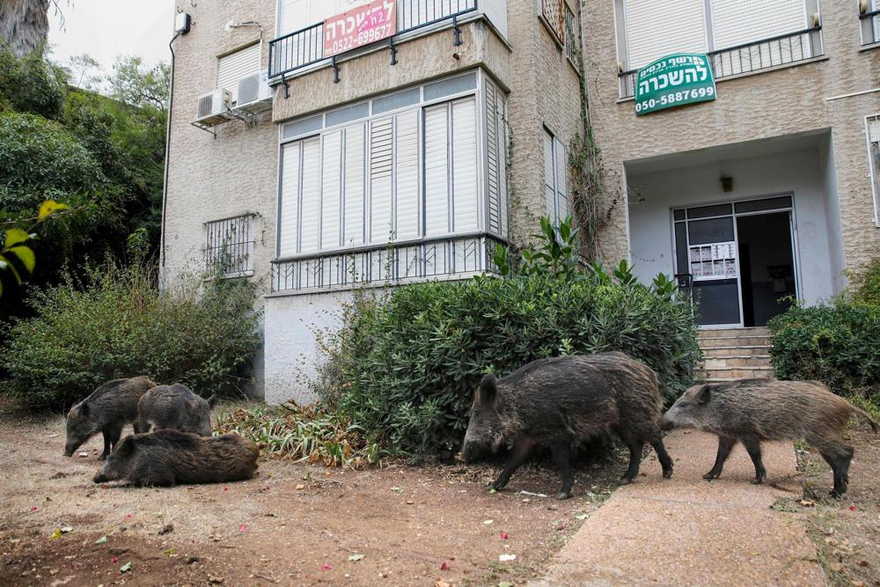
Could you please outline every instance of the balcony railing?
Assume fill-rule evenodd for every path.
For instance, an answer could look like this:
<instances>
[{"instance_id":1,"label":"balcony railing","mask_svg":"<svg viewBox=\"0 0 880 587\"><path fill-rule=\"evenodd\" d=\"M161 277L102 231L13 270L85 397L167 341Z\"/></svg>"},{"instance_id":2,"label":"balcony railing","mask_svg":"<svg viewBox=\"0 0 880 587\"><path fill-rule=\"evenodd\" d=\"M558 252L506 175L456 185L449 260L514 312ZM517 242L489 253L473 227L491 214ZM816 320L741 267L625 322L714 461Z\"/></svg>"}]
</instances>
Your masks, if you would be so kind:
<instances>
[{"instance_id":1,"label":"balcony railing","mask_svg":"<svg viewBox=\"0 0 880 587\"><path fill-rule=\"evenodd\" d=\"M269 52L269 78L274 78L317 63L326 59L324 53L323 22L321 22L270 41ZM397 9L398 35L459 17L477 10L479 0L398 0Z\"/></svg>"},{"instance_id":2,"label":"balcony railing","mask_svg":"<svg viewBox=\"0 0 880 587\"><path fill-rule=\"evenodd\" d=\"M486 234L474 234L458 237L363 247L341 252L323 253L274 262L272 269L272 291L277 292L353 287L371 284L379 285L438 278L464 277L481 273L498 273L492 259L496 244L504 244L498 237Z\"/></svg>"},{"instance_id":3,"label":"balcony railing","mask_svg":"<svg viewBox=\"0 0 880 587\"><path fill-rule=\"evenodd\" d=\"M862 32L862 45L868 45L880 43L880 9L859 14Z\"/></svg>"},{"instance_id":4,"label":"balcony railing","mask_svg":"<svg viewBox=\"0 0 880 587\"><path fill-rule=\"evenodd\" d=\"M708 56L713 70L715 79L719 80L744 74L756 73L777 67L806 61L824 54L820 26L786 34L710 52ZM636 77L638 70L634 69L619 74L619 98L628 98L634 96Z\"/></svg>"}]
</instances>

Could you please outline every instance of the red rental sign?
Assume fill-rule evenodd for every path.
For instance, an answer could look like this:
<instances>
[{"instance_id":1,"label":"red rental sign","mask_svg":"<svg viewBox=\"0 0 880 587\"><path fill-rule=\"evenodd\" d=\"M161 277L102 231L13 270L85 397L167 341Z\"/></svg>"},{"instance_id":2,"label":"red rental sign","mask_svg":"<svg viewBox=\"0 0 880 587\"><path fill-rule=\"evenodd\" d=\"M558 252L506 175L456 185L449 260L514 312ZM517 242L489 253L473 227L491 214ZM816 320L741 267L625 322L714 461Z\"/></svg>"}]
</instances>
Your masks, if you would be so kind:
<instances>
[{"instance_id":1,"label":"red rental sign","mask_svg":"<svg viewBox=\"0 0 880 587\"><path fill-rule=\"evenodd\" d=\"M324 21L323 27L324 47L324 56L328 57L393 36L397 29L397 17L396 0L376 0L367 4L330 18Z\"/></svg>"}]
</instances>

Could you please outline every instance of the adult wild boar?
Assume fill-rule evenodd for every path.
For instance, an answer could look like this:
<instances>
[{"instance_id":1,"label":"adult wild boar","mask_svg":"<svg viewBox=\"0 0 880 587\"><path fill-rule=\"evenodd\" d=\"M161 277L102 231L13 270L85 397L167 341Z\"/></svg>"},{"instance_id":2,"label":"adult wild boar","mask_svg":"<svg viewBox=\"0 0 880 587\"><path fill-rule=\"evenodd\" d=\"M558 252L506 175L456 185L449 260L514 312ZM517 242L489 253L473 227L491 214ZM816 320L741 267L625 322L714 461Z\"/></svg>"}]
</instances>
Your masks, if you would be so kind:
<instances>
[{"instance_id":1,"label":"adult wild boar","mask_svg":"<svg viewBox=\"0 0 880 587\"><path fill-rule=\"evenodd\" d=\"M630 450L629 466L622 478L627 482L633 481L638 474L643 445L648 441L655 448L665 478L672 476L673 464L663 444L659 424L662 408L662 400L656 375L649 367L618 351L584 356L569 356L536 360L500 380L486 374L475 393L462 452L465 461L469 462L507 446L511 449L510 459L491 487L501 490L515 471L526 459L532 448L539 445L549 447L563 483L557 498L570 498L573 479L570 460L572 445L610 431L616 433Z\"/></svg>"},{"instance_id":2,"label":"adult wild boar","mask_svg":"<svg viewBox=\"0 0 880 587\"><path fill-rule=\"evenodd\" d=\"M125 480L135 486L171 486L179 484L217 483L250 479L257 468L259 449L255 443L235 434L207 438L175 430L160 430L153 433L137 434L124 438L111 454L101 470L93 479L95 483L119 480Z\"/></svg>"},{"instance_id":3,"label":"adult wild boar","mask_svg":"<svg viewBox=\"0 0 880 587\"><path fill-rule=\"evenodd\" d=\"M160 429L171 429L198 434L202 436L211 436L212 430L210 413L215 401L214 395L206 399L199 396L182 384L156 386L142 396L138 405L138 423L140 432L149 432L151 428Z\"/></svg>"},{"instance_id":4,"label":"adult wild boar","mask_svg":"<svg viewBox=\"0 0 880 587\"><path fill-rule=\"evenodd\" d=\"M831 392L820 382L780 381L761 379L746 379L727 383L694 385L663 415L662 426L666 429L677 428L695 428L718 435L719 442L715 465L703 477L708 480L718 479L731 450L738 441L743 443L754 464L756 477L753 482L760 485L766 477L766 470L762 462L761 441L804 439L818 450L833 470L834 484L831 496L839 497L847 491L849 466L853 455L853 448L844 441L842 433L852 415L857 414L865 418L876 432L879 426L867 414Z\"/></svg>"},{"instance_id":5,"label":"adult wild boar","mask_svg":"<svg viewBox=\"0 0 880 587\"><path fill-rule=\"evenodd\" d=\"M104 447L100 459L105 459L119 440L123 427L129 422L135 423L135 432L140 431L136 423L139 400L155 383L147 377L141 376L125 379L117 379L104 383L85 399L75 405L69 410L66 421L66 442L64 455L69 457L73 455L74 451L90 438L99 432L103 433Z\"/></svg>"}]
</instances>

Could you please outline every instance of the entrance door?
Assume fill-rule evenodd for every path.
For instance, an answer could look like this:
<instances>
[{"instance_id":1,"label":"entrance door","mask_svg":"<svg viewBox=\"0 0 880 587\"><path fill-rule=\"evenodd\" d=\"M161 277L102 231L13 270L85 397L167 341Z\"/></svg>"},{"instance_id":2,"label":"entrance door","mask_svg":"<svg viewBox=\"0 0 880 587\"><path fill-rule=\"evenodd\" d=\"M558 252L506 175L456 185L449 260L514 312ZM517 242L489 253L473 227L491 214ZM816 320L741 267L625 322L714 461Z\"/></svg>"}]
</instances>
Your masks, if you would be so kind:
<instances>
[{"instance_id":1,"label":"entrance door","mask_svg":"<svg viewBox=\"0 0 880 587\"><path fill-rule=\"evenodd\" d=\"M700 326L735 327L763 325L773 316L784 311L789 304L778 299L796 292L795 267L792 240L792 196L776 197L673 210L676 267L678 276L685 275L691 280Z\"/></svg>"}]
</instances>

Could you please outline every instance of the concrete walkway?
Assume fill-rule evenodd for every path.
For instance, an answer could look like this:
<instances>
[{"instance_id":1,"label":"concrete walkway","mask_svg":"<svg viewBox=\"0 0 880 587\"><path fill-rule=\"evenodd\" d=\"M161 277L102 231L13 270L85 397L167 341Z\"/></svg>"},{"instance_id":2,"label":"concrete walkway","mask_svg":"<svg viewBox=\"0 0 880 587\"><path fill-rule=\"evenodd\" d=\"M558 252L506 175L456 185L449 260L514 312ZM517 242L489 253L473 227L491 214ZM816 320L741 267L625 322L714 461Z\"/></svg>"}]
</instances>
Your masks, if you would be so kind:
<instances>
[{"instance_id":1,"label":"concrete walkway","mask_svg":"<svg viewBox=\"0 0 880 587\"><path fill-rule=\"evenodd\" d=\"M818 563L814 547L797 515L770 510L770 506L780 497L801 497L802 489L796 478L796 461L791 443L768 443L764 445L764 460L770 485L756 486L749 483L755 473L750 459L740 444L733 450L720 480L706 482L701 477L713 465L717 444L716 437L699 432L675 431L664 440L676 464L673 480L661 480L659 466L653 454L642 465L643 476L635 484L618 489L602 507L595 512L555 558L545 579L532 585L790 585L805 586L826 584L825 576Z\"/></svg>"}]
</instances>

